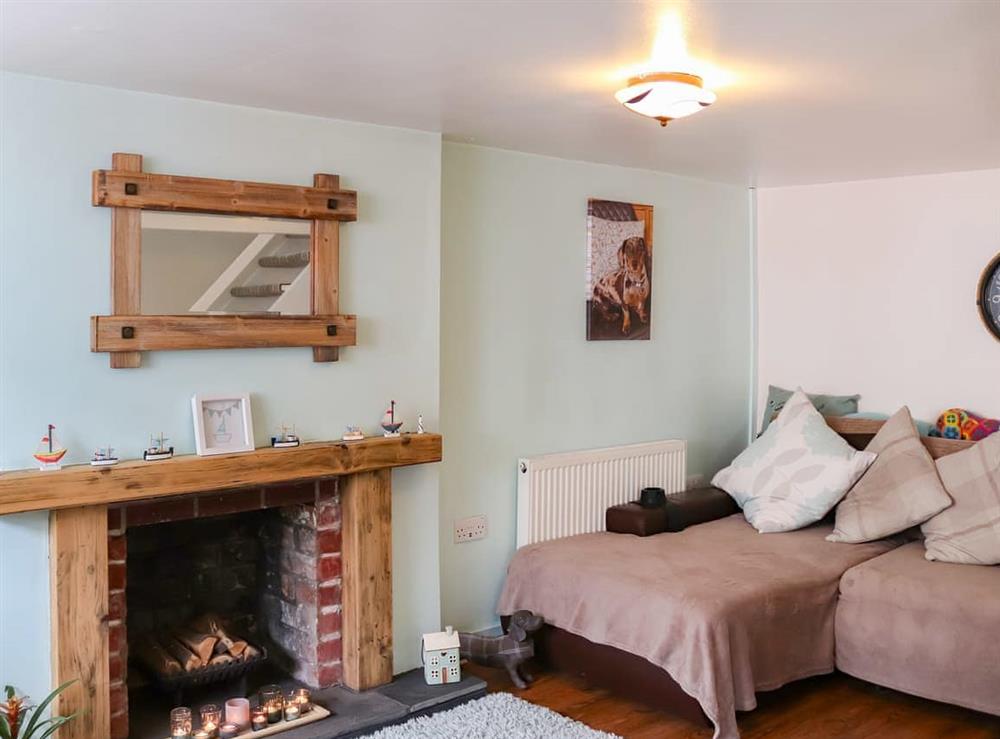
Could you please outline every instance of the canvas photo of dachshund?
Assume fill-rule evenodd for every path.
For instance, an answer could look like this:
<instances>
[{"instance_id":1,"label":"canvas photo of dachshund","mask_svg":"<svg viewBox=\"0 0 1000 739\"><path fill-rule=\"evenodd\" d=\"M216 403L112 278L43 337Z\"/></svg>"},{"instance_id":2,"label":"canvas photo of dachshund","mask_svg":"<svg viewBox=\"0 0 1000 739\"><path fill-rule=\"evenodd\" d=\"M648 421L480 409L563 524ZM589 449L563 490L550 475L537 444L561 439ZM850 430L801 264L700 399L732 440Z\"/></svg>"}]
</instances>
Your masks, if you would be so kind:
<instances>
[{"instance_id":1,"label":"canvas photo of dachshund","mask_svg":"<svg viewBox=\"0 0 1000 739\"><path fill-rule=\"evenodd\" d=\"M591 199L588 203L587 340L645 340L650 338L650 312L652 285L652 206Z\"/></svg>"}]
</instances>

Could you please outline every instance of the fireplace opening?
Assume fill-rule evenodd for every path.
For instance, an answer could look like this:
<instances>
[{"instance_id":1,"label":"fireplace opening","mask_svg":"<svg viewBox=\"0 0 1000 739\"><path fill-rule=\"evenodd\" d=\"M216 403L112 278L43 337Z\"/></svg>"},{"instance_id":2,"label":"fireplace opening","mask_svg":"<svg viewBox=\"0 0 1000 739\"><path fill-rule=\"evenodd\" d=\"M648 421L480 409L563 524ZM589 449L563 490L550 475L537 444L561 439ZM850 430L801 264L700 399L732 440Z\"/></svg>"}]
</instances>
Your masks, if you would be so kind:
<instances>
[{"instance_id":1,"label":"fireplace opening","mask_svg":"<svg viewBox=\"0 0 1000 739\"><path fill-rule=\"evenodd\" d=\"M322 689L341 682L340 597L340 512L335 480L303 485L208 494L130 504L109 512L110 652L112 739L163 737L168 708L249 696L263 684L278 682Z\"/></svg>"},{"instance_id":2,"label":"fireplace opening","mask_svg":"<svg viewBox=\"0 0 1000 739\"><path fill-rule=\"evenodd\" d=\"M266 541L276 536L274 522L261 510L247 513L132 528L127 534L128 551L126 599L128 616L127 635L131 667L166 691L175 691L181 701L183 691L197 682L204 683L246 673L262 663L268 654L282 655L280 648L269 648L271 640L266 626L280 599L280 582L271 563L265 560ZM284 662L294 662L300 655L288 655Z\"/></svg>"}]
</instances>

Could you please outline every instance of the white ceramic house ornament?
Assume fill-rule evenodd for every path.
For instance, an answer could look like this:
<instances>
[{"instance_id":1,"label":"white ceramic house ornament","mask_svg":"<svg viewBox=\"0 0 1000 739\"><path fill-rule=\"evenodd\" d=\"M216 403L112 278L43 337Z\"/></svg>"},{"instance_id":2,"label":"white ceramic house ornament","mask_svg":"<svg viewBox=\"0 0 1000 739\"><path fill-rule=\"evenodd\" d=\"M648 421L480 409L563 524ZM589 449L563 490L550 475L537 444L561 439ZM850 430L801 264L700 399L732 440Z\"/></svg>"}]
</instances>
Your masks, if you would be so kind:
<instances>
[{"instance_id":1,"label":"white ceramic house ornament","mask_svg":"<svg viewBox=\"0 0 1000 739\"><path fill-rule=\"evenodd\" d=\"M460 642L458 634L451 626L447 626L445 631L425 634L422 639L422 660L424 665L425 681L430 685L435 685L460 682L461 678L460 661Z\"/></svg>"}]
</instances>

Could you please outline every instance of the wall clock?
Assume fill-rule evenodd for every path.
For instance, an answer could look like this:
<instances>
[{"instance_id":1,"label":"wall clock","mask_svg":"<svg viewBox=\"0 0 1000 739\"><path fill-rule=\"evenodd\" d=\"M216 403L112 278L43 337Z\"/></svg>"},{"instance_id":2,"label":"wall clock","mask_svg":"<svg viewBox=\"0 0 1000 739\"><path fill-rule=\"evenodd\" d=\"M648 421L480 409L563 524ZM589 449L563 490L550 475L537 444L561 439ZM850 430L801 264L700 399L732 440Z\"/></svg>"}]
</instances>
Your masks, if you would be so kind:
<instances>
[{"instance_id":1,"label":"wall clock","mask_svg":"<svg viewBox=\"0 0 1000 739\"><path fill-rule=\"evenodd\" d=\"M987 329L1000 341L1000 254L997 254L985 269L980 279L977 295L977 302L983 320Z\"/></svg>"}]
</instances>

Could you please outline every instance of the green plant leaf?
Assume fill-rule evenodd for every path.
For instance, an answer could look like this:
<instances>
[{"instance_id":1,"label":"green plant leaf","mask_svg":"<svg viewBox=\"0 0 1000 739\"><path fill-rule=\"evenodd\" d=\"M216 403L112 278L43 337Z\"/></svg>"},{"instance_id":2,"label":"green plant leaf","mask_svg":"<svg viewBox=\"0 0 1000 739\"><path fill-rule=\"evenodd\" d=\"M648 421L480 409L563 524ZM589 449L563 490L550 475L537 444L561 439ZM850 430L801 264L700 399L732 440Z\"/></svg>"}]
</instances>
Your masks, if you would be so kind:
<instances>
[{"instance_id":1,"label":"green plant leaf","mask_svg":"<svg viewBox=\"0 0 1000 739\"><path fill-rule=\"evenodd\" d=\"M5 691L6 697L8 700L12 699L15 695L15 688L11 685L5 685Z\"/></svg>"},{"instance_id":2,"label":"green plant leaf","mask_svg":"<svg viewBox=\"0 0 1000 739\"><path fill-rule=\"evenodd\" d=\"M78 715L75 713L68 716L62 717L56 717L50 720L52 724L38 739L46 739L53 734L66 723Z\"/></svg>"},{"instance_id":3,"label":"green plant leaf","mask_svg":"<svg viewBox=\"0 0 1000 739\"><path fill-rule=\"evenodd\" d=\"M0 739L13 739L11 731L10 726L5 716L0 715Z\"/></svg>"},{"instance_id":4,"label":"green plant leaf","mask_svg":"<svg viewBox=\"0 0 1000 739\"><path fill-rule=\"evenodd\" d=\"M73 679L65 682L50 693L33 711L30 719L24 729L24 732L20 735L19 739L31 739L36 726L48 705L62 692L77 680Z\"/></svg>"}]
</instances>

